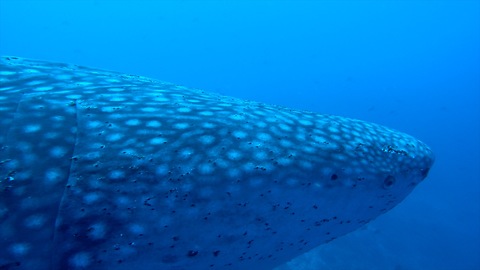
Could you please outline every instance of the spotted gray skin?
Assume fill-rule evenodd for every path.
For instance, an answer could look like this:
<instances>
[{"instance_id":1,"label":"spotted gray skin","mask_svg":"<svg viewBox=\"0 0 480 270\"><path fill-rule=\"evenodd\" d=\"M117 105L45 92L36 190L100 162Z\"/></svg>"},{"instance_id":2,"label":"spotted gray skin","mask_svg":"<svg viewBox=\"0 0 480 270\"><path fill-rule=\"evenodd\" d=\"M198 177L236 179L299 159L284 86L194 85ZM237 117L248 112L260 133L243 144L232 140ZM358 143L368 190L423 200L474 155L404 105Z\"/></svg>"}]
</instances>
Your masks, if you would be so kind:
<instances>
[{"instance_id":1,"label":"spotted gray skin","mask_svg":"<svg viewBox=\"0 0 480 270\"><path fill-rule=\"evenodd\" d=\"M269 269L313 248L354 230L395 206L426 176L433 162L433 154L425 144L408 135L378 125L341 117L296 110L232 98L146 78L66 64L53 63L12 57L3 57L0 66L0 269Z\"/></svg>"}]
</instances>

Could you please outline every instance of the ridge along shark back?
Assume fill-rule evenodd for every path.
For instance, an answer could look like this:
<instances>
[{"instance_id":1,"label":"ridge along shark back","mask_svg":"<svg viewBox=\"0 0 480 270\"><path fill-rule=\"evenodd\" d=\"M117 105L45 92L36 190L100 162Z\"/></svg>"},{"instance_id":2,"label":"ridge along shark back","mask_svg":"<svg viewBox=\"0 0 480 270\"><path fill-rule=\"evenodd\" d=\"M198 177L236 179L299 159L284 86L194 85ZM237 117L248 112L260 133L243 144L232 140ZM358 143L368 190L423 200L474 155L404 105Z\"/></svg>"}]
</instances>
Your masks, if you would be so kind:
<instances>
[{"instance_id":1,"label":"ridge along shark back","mask_svg":"<svg viewBox=\"0 0 480 270\"><path fill-rule=\"evenodd\" d=\"M0 269L271 269L321 244L326 243L358 228L397 205L426 177L434 159L432 152L425 144L410 136L379 125L356 120L252 102L179 86L147 78L83 67L11 57L3 57L0 67Z\"/></svg>"}]
</instances>

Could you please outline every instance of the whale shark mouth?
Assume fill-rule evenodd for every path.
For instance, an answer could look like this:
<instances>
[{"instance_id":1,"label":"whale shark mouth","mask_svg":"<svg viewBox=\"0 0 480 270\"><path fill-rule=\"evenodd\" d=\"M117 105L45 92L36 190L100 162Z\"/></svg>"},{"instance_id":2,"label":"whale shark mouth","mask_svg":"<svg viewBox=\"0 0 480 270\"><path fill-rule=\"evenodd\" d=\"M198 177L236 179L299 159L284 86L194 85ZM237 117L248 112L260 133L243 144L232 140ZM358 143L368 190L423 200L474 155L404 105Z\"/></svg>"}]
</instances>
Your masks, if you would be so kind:
<instances>
[{"instance_id":1,"label":"whale shark mouth","mask_svg":"<svg viewBox=\"0 0 480 270\"><path fill-rule=\"evenodd\" d=\"M0 64L0 244L0 269L268 269L358 228L397 205L426 177L434 161L433 153L425 144L408 135L379 125L342 117L297 110L238 99L147 78L67 64L55 63L4 56Z\"/></svg>"}]
</instances>

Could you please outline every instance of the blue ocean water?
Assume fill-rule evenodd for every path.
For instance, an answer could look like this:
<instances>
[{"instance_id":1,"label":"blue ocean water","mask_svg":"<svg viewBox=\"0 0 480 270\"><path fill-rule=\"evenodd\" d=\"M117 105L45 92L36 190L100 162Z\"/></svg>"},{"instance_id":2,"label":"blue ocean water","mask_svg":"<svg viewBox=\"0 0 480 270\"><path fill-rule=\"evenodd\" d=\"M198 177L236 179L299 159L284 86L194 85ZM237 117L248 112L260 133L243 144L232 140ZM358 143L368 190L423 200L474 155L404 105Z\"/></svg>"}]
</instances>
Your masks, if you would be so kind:
<instances>
[{"instance_id":1,"label":"blue ocean water","mask_svg":"<svg viewBox=\"0 0 480 270\"><path fill-rule=\"evenodd\" d=\"M0 54L72 63L147 76L191 87L215 91L228 95L301 109L350 117L379 123L415 136L432 147L436 155L436 162L428 177L406 200L391 211L357 231L320 247L278 268L282 270L291 269L480 269L480 1L180 1L84 1L0 0Z\"/></svg>"}]
</instances>

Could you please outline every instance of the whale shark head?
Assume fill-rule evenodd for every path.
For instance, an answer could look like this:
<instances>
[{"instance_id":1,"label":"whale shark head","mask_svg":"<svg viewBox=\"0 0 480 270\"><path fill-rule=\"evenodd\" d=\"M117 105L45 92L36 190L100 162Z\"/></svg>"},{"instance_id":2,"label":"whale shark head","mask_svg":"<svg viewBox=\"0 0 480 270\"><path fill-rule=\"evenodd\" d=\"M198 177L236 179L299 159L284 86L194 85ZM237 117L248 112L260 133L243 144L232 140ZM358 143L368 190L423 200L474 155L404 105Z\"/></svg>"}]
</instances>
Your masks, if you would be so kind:
<instances>
[{"instance_id":1,"label":"whale shark head","mask_svg":"<svg viewBox=\"0 0 480 270\"><path fill-rule=\"evenodd\" d=\"M45 62L5 56L0 63L0 228L0 269L268 269L358 228L397 205L427 176L434 160L432 152L425 144L408 135L379 125L342 117L296 110L228 97L142 77L65 64Z\"/></svg>"}]
</instances>

